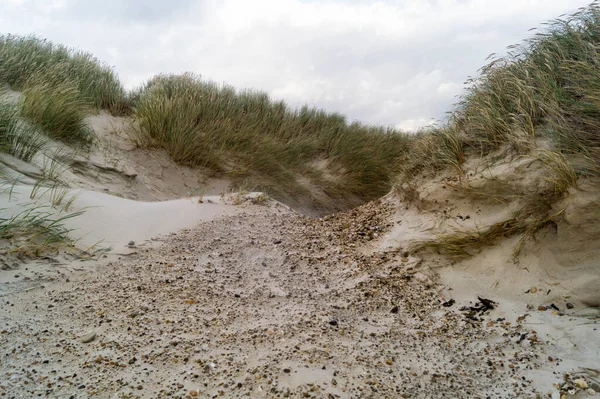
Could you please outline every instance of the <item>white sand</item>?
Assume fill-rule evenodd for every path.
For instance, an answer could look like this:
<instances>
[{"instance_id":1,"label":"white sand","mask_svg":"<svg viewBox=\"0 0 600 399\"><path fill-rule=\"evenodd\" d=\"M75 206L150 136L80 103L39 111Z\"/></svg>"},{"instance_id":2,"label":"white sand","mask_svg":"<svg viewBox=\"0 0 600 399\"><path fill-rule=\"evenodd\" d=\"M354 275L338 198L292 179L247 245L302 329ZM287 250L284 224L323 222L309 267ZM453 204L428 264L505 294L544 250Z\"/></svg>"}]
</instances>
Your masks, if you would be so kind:
<instances>
[{"instance_id":1,"label":"white sand","mask_svg":"<svg viewBox=\"0 0 600 399\"><path fill-rule=\"evenodd\" d=\"M100 247L111 247L118 252L123 251L130 241L141 243L149 240L154 237L194 226L201 221L205 221L235 212L235 206L223 204L221 197L203 197L203 203L199 203L199 197L159 202L144 202L125 199L102 193L85 190L70 190L65 198L76 197L67 213L83 211L83 215L66 220L64 225L72 231L72 238L77 240L77 245L81 250L96 245ZM21 198L27 198L32 188L28 186L16 186L13 190L13 201L0 203L1 214L13 214L30 206L29 201L22 202ZM47 205L47 199L52 194L46 193L35 202L39 205ZM56 217L66 214L56 212Z\"/></svg>"}]
</instances>

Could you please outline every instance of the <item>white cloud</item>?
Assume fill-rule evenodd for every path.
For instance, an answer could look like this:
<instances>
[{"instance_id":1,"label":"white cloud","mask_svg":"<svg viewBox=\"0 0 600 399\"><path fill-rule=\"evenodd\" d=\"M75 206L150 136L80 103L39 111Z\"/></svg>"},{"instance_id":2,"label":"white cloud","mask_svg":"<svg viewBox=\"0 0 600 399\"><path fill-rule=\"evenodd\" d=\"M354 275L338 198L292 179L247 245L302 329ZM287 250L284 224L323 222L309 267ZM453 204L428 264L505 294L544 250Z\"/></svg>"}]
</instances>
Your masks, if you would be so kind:
<instances>
[{"instance_id":1,"label":"white cloud","mask_svg":"<svg viewBox=\"0 0 600 399\"><path fill-rule=\"evenodd\" d=\"M470 75L474 75L490 52L502 53L507 45L520 41L531 27L587 4L589 0L384 0L370 2L322 0L189 0L174 2L144 0L89 2L82 0L11 0L0 4L0 23L5 33L36 34L54 41L88 50L115 68L129 88L157 73L192 71L219 82L226 82L240 88L262 89L295 105L310 104L347 114L350 119L414 129L444 117L462 88L462 82Z\"/></svg>"}]
</instances>

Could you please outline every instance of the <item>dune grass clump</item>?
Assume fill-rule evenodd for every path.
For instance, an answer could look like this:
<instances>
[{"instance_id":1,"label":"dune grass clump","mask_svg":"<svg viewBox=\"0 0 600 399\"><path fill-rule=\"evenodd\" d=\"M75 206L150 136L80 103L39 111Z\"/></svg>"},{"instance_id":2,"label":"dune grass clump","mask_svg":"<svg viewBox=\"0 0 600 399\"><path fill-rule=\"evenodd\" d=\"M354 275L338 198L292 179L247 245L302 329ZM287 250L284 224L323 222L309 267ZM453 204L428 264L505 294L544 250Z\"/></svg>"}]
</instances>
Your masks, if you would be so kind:
<instances>
[{"instance_id":1,"label":"dune grass clump","mask_svg":"<svg viewBox=\"0 0 600 399\"><path fill-rule=\"evenodd\" d=\"M20 119L17 105L9 102L0 101L0 150L25 161L30 162L36 154L42 150L48 140L32 125Z\"/></svg>"},{"instance_id":2,"label":"dune grass clump","mask_svg":"<svg viewBox=\"0 0 600 399\"><path fill-rule=\"evenodd\" d=\"M396 179L396 189L403 191L402 187L407 185L412 186L412 182L421 171L428 171L434 173L445 168L450 168L456 172L460 178L464 173L463 165L466 160L464 138L456 129L453 125L439 127L428 127L423 129L411 137L406 150L402 157L398 170L398 175ZM410 197L414 197L414 194L406 193Z\"/></svg>"},{"instance_id":3,"label":"dune grass clump","mask_svg":"<svg viewBox=\"0 0 600 399\"><path fill-rule=\"evenodd\" d=\"M19 103L20 115L38 126L51 138L72 144L90 144L93 137L93 131L84 120L91 110L91 104L81 97L78 89L73 84L64 83L55 85L49 84L41 84L32 86L25 89Z\"/></svg>"},{"instance_id":4,"label":"dune grass clump","mask_svg":"<svg viewBox=\"0 0 600 399\"><path fill-rule=\"evenodd\" d=\"M495 59L481 70L480 76L472 81L455 114L457 127L464 132L470 145L486 152L507 144L520 151L528 152L535 147L536 140L546 138L551 139L559 152L584 154L596 162L600 162L600 100L600 15L600 4L595 2L571 16L548 23L547 29L520 45L512 46L507 56Z\"/></svg>"},{"instance_id":5,"label":"dune grass clump","mask_svg":"<svg viewBox=\"0 0 600 399\"><path fill-rule=\"evenodd\" d=\"M90 102L94 107L120 113L127 112L129 106L125 89L113 69L102 63L90 54L60 45L56 45L46 40L31 36L1 35L0 40L0 82L5 82L17 90L23 90L29 87L40 85L60 86L64 84L74 85L83 99Z\"/></svg>"},{"instance_id":6,"label":"dune grass clump","mask_svg":"<svg viewBox=\"0 0 600 399\"><path fill-rule=\"evenodd\" d=\"M133 95L135 102L134 116L139 124L141 133L140 139L143 145L155 145L166 149L175 161L185 164L205 166L219 172L226 171L231 177L245 179L251 177L265 185L289 191L299 189L296 179L299 174L319 174L312 162L325 158L338 169L340 180L328 182L327 187L333 193L351 193L362 198L374 198L389 191L391 176L408 140L406 136L392 129L347 122L344 116L312 108L290 109L283 101L272 101L266 93L251 90L237 91L231 87L202 80L197 74L159 75L149 81Z\"/></svg>"},{"instance_id":7,"label":"dune grass clump","mask_svg":"<svg viewBox=\"0 0 600 399\"><path fill-rule=\"evenodd\" d=\"M69 213L57 216L51 207L33 206L9 217L0 217L0 240L7 242L9 246L5 249L10 253L18 253L27 256L38 257L49 252L54 252L67 247L73 247L74 242L69 235L71 230L65 226L65 221L72 218L80 216L83 211Z\"/></svg>"}]
</instances>

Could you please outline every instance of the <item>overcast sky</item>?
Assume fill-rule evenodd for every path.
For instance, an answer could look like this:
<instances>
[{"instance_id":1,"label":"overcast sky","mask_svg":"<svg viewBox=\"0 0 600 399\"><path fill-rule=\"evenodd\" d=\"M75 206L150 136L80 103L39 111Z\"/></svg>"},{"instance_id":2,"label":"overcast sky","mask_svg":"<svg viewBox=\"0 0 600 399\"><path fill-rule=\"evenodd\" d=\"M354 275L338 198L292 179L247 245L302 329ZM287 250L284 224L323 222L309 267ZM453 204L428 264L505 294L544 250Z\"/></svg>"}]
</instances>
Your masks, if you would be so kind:
<instances>
[{"instance_id":1,"label":"overcast sky","mask_svg":"<svg viewBox=\"0 0 600 399\"><path fill-rule=\"evenodd\" d=\"M490 52L503 53L506 47L530 35L528 29L588 4L591 0L390 0L370 1L348 0L109 0L0 0L0 33L33 34L88 51L115 68L127 87L136 86L157 73L197 72L206 78L244 88L261 89L294 105L308 104L347 114L349 119L413 129L443 118L461 91L465 79L476 74Z\"/></svg>"}]
</instances>

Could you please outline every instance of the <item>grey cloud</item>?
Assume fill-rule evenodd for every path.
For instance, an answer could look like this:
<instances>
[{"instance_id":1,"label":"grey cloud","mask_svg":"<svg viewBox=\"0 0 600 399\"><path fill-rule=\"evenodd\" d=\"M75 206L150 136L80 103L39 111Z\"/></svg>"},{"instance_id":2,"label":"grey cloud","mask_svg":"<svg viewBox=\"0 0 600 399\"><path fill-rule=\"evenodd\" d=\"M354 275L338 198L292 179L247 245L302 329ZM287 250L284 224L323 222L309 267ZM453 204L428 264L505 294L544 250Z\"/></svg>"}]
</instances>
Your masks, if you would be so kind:
<instances>
[{"instance_id":1,"label":"grey cloud","mask_svg":"<svg viewBox=\"0 0 600 399\"><path fill-rule=\"evenodd\" d=\"M98 20L99 19L122 23L160 23L172 20L183 15L192 8L194 4L193 0L164 1L156 0L151 1L139 0L107 0L99 1L71 0L65 3L65 7L60 8L55 11L55 16L63 18L81 18Z\"/></svg>"}]
</instances>

